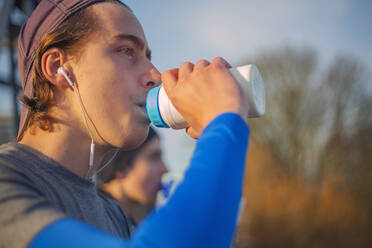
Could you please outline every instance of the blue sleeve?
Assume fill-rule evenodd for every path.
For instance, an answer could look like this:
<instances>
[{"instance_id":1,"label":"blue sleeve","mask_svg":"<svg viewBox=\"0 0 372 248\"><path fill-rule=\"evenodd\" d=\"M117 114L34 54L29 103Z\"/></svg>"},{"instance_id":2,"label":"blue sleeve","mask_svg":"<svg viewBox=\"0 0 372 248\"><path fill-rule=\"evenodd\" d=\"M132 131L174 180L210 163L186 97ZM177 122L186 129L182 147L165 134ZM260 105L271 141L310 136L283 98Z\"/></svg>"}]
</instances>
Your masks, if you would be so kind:
<instances>
[{"instance_id":1,"label":"blue sleeve","mask_svg":"<svg viewBox=\"0 0 372 248\"><path fill-rule=\"evenodd\" d=\"M104 232L96 228L74 219L68 218L63 218L52 223L42 230L33 240L30 244L28 248L79 248L83 247L98 248L129 248L127 242L112 235Z\"/></svg>"},{"instance_id":2,"label":"blue sleeve","mask_svg":"<svg viewBox=\"0 0 372 248\"><path fill-rule=\"evenodd\" d=\"M245 122L238 115L231 113L225 113L214 119L204 130L199 139L188 170L185 175L183 182L179 185L172 196L165 205L155 212L140 225L130 241L124 241L113 237L85 224L72 220L65 219L54 223L47 227L35 238L30 247L34 248L49 247L109 247L123 247L127 248L152 247L170 248L197 247L229 247L235 231L239 204L241 196L242 184L244 172L245 159L249 135L249 130ZM56 239L63 243L59 246L55 246Z\"/></svg>"}]
</instances>

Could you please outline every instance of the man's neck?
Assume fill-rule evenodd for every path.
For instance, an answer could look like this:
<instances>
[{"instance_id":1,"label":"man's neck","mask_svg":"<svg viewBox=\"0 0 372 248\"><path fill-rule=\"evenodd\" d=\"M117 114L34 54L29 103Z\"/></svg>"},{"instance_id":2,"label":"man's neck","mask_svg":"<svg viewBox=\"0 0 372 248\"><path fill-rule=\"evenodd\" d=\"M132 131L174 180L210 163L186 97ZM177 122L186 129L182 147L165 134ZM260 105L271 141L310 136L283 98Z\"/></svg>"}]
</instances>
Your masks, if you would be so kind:
<instances>
[{"instance_id":1,"label":"man's neck","mask_svg":"<svg viewBox=\"0 0 372 248\"><path fill-rule=\"evenodd\" d=\"M57 161L59 163L64 167L74 173L85 178L88 170L89 162L90 146L91 140L89 136L77 129L73 129L68 126L64 125L61 127L55 128L56 131L44 131L36 127L34 132L32 133L27 129L22 139L19 143L30 147ZM89 176L90 177L94 173L108 148L96 145L95 147L94 160L94 164Z\"/></svg>"}]
</instances>

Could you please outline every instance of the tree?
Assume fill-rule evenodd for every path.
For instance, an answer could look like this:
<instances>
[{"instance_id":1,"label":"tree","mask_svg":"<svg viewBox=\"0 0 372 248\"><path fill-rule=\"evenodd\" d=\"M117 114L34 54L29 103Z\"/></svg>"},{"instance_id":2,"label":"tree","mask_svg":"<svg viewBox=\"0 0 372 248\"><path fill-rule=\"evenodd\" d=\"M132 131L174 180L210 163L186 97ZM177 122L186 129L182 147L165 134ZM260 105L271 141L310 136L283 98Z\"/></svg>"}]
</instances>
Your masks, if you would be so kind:
<instances>
[{"instance_id":1,"label":"tree","mask_svg":"<svg viewBox=\"0 0 372 248\"><path fill-rule=\"evenodd\" d=\"M268 52L259 56L253 61L258 67L262 74L267 94L267 111L262 118L249 120L249 124L253 130L252 135L256 141L269 145L284 166L287 171L302 175L311 180L319 178L327 166L324 162L324 154L337 135L342 134L346 138L358 133L362 130L367 130L372 124L372 105L371 94L366 90L370 79L369 73L365 67L355 59L345 56L338 56L327 69L321 70L318 65L316 52L308 48L301 49L285 48L272 52ZM362 158L367 154L360 154Z\"/></svg>"},{"instance_id":2,"label":"tree","mask_svg":"<svg viewBox=\"0 0 372 248\"><path fill-rule=\"evenodd\" d=\"M352 57L343 55L336 57L329 65L319 66L315 51L309 48L297 49L288 47L275 51L267 52L250 61L258 66L262 74L267 94L267 111L262 118L248 120L252 133L252 139L248 153L243 196L246 202L237 235L235 247L351 247L371 247L372 243L369 232L372 227L372 115L372 98L369 90L371 77L370 73L365 66Z\"/></svg>"}]
</instances>

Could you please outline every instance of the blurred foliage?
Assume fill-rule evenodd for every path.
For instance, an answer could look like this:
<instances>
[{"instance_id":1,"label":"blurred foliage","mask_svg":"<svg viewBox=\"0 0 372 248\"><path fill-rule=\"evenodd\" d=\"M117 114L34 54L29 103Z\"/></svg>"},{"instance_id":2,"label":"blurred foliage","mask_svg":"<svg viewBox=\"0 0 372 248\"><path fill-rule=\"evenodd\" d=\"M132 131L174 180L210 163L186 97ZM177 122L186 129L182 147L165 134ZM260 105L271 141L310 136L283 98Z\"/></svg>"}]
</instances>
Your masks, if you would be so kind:
<instances>
[{"instance_id":1,"label":"blurred foliage","mask_svg":"<svg viewBox=\"0 0 372 248\"><path fill-rule=\"evenodd\" d=\"M262 73L267 94L267 111L264 117L249 121L252 137L247 159L244 192L245 205L236 237L235 248L253 247L372 247L369 231L372 227L372 106L372 98L369 90L371 78L370 73L364 65L349 56L339 56L327 65L319 65L315 51L308 48L299 49L291 48L285 48L265 53L250 62L256 64Z\"/></svg>"}]
</instances>

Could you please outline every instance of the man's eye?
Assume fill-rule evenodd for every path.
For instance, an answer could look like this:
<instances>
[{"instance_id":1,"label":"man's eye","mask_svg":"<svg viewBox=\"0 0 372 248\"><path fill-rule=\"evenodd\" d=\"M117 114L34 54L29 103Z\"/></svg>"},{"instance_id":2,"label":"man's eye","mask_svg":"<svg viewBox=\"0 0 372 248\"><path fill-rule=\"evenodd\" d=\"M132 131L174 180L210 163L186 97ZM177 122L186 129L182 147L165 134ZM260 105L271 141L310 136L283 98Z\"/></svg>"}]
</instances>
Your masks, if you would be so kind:
<instances>
[{"instance_id":1,"label":"man's eye","mask_svg":"<svg viewBox=\"0 0 372 248\"><path fill-rule=\"evenodd\" d=\"M123 47L125 48L121 48L120 47L119 52L123 53L128 56L133 56L134 54L134 49L129 47Z\"/></svg>"}]
</instances>

